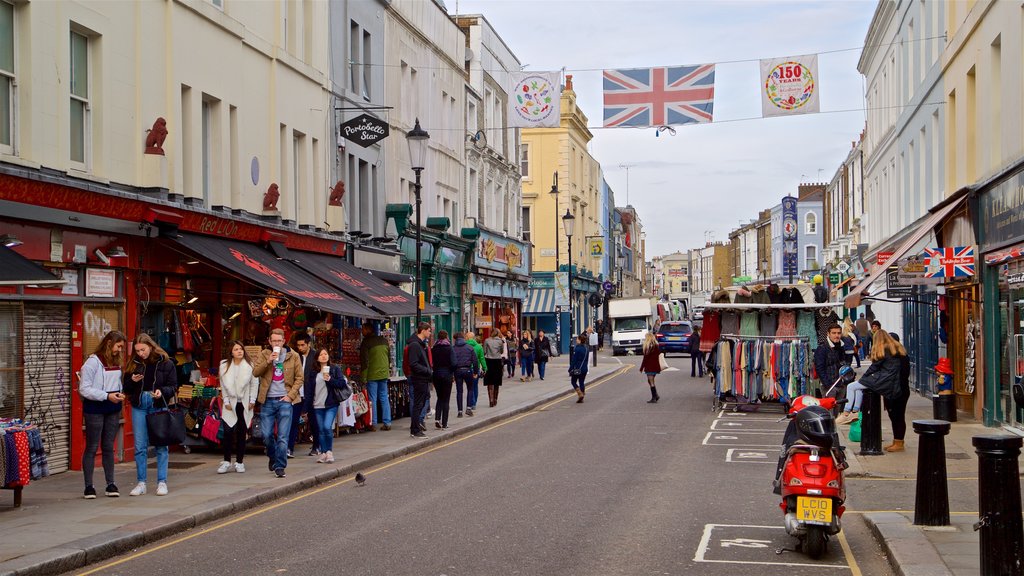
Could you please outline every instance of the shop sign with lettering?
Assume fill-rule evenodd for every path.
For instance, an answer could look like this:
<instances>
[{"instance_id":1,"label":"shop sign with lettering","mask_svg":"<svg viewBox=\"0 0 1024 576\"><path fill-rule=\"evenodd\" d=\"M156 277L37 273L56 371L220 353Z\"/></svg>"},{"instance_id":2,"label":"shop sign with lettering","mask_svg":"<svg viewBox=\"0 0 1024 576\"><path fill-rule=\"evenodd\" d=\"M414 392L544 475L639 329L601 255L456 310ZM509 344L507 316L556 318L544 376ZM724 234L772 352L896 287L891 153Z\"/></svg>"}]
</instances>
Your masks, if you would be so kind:
<instances>
[{"instance_id":1,"label":"shop sign with lettering","mask_svg":"<svg viewBox=\"0 0 1024 576\"><path fill-rule=\"evenodd\" d=\"M520 242L482 230L474 257L474 264L478 267L501 271L509 271L524 275L528 274L529 268L527 260L529 252Z\"/></svg>"},{"instance_id":2,"label":"shop sign with lettering","mask_svg":"<svg viewBox=\"0 0 1024 576\"><path fill-rule=\"evenodd\" d=\"M1024 171L1021 171L984 192L980 196L981 212L984 244L983 251L987 251L998 246L1024 237Z\"/></svg>"},{"instance_id":3,"label":"shop sign with lettering","mask_svg":"<svg viewBox=\"0 0 1024 576\"><path fill-rule=\"evenodd\" d=\"M389 136L389 127L387 123L368 114L362 114L344 123L339 126L340 136L350 141L363 147L368 147Z\"/></svg>"}]
</instances>

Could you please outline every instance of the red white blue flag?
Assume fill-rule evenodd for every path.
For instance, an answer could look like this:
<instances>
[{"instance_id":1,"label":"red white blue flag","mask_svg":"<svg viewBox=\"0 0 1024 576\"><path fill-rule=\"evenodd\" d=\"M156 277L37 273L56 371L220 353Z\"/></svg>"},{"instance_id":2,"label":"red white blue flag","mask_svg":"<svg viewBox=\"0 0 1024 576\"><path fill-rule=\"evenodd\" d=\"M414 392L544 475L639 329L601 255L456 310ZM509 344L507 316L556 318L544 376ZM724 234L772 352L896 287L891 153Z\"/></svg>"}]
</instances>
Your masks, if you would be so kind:
<instances>
[{"instance_id":1,"label":"red white blue flag","mask_svg":"<svg viewBox=\"0 0 1024 576\"><path fill-rule=\"evenodd\" d=\"M706 65L631 69L605 70L603 74L604 100L604 127L656 127L711 122L713 118L714 84L715 64Z\"/></svg>"},{"instance_id":2,"label":"red white blue flag","mask_svg":"<svg viewBox=\"0 0 1024 576\"><path fill-rule=\"evenodd\" d=\"M962 246L955 247L925 248L922 254L926 270L925 277L930 278L974 277L976 270L975 246Z\"/></svg>"}]
</instances>

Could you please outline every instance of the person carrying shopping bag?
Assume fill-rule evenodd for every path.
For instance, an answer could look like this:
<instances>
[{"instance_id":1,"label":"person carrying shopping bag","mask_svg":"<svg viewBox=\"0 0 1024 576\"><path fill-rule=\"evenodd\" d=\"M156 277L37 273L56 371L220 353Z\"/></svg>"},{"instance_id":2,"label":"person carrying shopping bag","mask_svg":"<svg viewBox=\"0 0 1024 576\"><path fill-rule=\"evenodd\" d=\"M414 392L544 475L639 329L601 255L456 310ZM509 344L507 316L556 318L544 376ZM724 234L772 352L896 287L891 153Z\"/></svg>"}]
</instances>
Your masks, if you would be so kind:
<instances>
[{"instance_id":1,"label":"person carrying shopping bag","mask_svg":"<svg viewBox=\"0 0 1024 576\"><path fill-rule=\"evenodd\" d=\"M655 384L655 378L662 371L660 360L661 350L653 333L648 332L643 343L643 357L640 367L640 371L646 375L651 394L651 398L647 403L657 403L660 399Z\"/></svg>"},{"instance_id":2,"label":"person carrying shopping bag","mask_svg":"<svg viewBox=\"0 0 1024 576\"><path fill-rule=\"evenodd\" d=\"M177 375L176 370L167 353L145 332L137 336L133 343L134 354L130 372L124 376L124 388L130 400L132 408L132 422L134 437L134 454L137 476L137 484L129 496L141 496L147 493L147 472L148 450L150 445L147 418L150 414L166 409L177 392ZM168 495L167 475L169 455L169 447L165 446L154 446L157 460L157 496Z\"/></svg>"},{"instance_id":3,"label":"person carrying shopping bag","mask_svg":"<svg viewBox=\"0 0 1024 576\"><path fill-rule=\"evenodd\" d=\"M221 362L219 370L221 401L221 421L224 434L221 444L223 451L223 460L217 470L217 474L223 474L233 470L238 473L245 473L244 459L248 430L252 423L258 390L258 381L253 375L253 365L241 342L236 340L230 343L228 357ZM235 463L233 467L231 461L233 451L235 455Z\"/></svg>"},{"instance_id":4,"label":"person carrying shopping bag","mask_svg":"<svg viewBox=\"0 0 1024 576\"><path fill-rule=\"evenodd\" d=\"M109 331L102 339L94 351L87 359L80 370L79 393L83 399L83 411L86 441L82 459L82 467L85 486L84 499L95 499L97 495L93 482L96 454L98 450L102 449L102 462L106 483L105 496L110 497L119 497L120 493L114 481L114 444L119 428L124 398L122 379L123 354L127 343L126 337L120 331Z\"/></svg>"}]
</instances>

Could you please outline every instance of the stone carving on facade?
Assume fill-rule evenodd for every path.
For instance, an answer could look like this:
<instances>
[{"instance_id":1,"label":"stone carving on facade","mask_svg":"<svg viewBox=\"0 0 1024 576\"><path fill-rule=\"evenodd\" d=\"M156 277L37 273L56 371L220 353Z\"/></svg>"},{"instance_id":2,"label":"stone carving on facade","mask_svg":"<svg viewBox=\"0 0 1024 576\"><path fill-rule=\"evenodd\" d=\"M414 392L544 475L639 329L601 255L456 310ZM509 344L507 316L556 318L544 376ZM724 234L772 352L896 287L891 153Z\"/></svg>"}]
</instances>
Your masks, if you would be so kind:
<instances>
[{"instance_id":1,"label":"stone carving on facade","mask_svg":"<svg viewBox=\"0 0 1024 576\"><path fill-rule=\"evenodd\" d=\"M266 211L277 210L277 203L280 197L279 186L275 183L271 183L264 195L263 200L263 209Z\"/></svg>"},{"instance_id":2,"label":"stone carving on facade","mask_svg":"<svg viewBox=\"0 0 1024 576\"><path fill-rule=\"evenodd\" d=\"M162 146L168 134L166 124L166 120L162 117L158 117L155 121L152 127L148 132L145 143L145 154L160 155L166 155Z\"/></svg>"},{"instance_id":3,"label":"stone carving on facade","mask_svg":"<svg viewBox=\"0 0 1024 576\"><path fill-rule=\"evenodd\" d=\"M343 199L346 191L345 184L342 180L339 180L330 192L329 201L329 206L343 206Z\"/></svg>"}]
</instances>

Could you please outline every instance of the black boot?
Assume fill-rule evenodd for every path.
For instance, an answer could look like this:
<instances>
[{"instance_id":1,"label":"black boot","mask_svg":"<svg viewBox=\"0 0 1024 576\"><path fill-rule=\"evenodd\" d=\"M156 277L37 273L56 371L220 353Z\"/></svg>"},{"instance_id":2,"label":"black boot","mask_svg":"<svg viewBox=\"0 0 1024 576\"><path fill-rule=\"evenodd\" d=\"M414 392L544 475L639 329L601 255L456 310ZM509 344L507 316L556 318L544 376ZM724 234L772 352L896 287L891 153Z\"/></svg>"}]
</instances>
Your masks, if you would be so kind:
<instances>
[{"instance_id":1,"label":"black boot","mask_svg":"<svg viewBox=\"0 0 1024 576\"><path fill-rule=\"evenodd\" d=\"M657 393L656 387L652 385L651 387L650 385L651 396L651 400L648 401L648 403L657 403L660 398Z\"/></svg>"}]
</instances>

